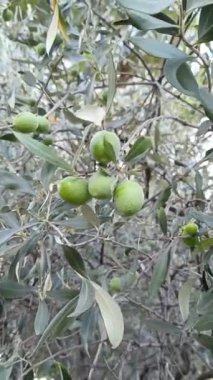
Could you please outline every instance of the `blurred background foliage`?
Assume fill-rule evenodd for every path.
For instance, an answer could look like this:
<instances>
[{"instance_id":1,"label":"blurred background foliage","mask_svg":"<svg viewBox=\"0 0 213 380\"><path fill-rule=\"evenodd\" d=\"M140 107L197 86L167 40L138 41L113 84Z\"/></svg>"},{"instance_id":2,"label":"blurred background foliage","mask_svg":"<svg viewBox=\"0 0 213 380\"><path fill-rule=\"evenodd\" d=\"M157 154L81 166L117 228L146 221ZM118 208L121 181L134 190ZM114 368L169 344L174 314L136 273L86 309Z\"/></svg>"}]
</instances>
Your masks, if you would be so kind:
<instances>
[{"instance_id":1,"label":"blurred background foliage","mask_svg":"<svg viewBox=\"0 0 213 380\"><path fill-rule=\"evenodd\" d=\"M34 379L44 377L48 379L133 379L137 380L194 379L198 380L213 378L212 352L213 348L213 299L212 295L213 211L212 197L213 179L212 123L213 119L212 76L212 29L213 1L109 0L53 0L2 0L0 6L0 193L0 274L0 324L1 334L0 357L0 379ZM135 178L144 189L145 202L141 211L133 218L122 218L114 212L113 201L108 202L92 200L88 205L76 208L62 201L57 194L57 181L71 173L89 178L98 168L89 151L89 142L94 132L103 128L115 132L121 140L122 150L118 164L109 164L108 170L122 178ZM14 116L24 110L49 117L50 129L48 134L35 134L30 137L15 133L11 127ZM180 233L180 228L189 221L197 222L199 243L196 247L184 246ZM144 145L142 137L149 136L153 142L152 147ZM133 156L126 160L130 148ZM122 314L124 321L124 336L122 332Z\"/></svg>"}]
</instances>

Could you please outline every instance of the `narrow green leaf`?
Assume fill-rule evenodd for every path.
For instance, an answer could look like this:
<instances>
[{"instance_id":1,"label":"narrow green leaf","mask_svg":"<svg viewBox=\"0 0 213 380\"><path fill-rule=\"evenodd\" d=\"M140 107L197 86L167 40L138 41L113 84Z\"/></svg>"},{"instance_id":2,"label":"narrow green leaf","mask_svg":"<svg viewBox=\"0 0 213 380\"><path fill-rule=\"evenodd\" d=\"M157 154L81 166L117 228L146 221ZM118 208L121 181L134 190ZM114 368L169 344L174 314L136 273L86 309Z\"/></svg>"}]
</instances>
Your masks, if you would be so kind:
<instances>
[{"instance_id":1,"label":"narrow green leaf","mask_svg":"<svg viewBox=\"0 0 213 380\"><path fill-rule=\"evenodd\" d=\"M60 380L72 380L72 378L67 369L60 363L58 363L58 366L61 378Z\"/></svg>"},{"instance_id":2,"label":"narrow green leaf","mask_svg":"<svg viewBox=\"0 0 213 380\"><path fill-rule=\"evenodd\" d=\"M213 121L213 95L208 92L205 88L199 88L199 99L201 102L203 106L207 117L212 121Z\"/></svg>"},{"instance_id":3,"label":"narrow green leaf","mask_svg":"<svg viewBox=\"0 0 213 380\"><path fill-rule=\"evenodd\" d=\"M189 214L191 217L196 219L196 220L201 222L207 225L208 227L213 228L213 214L209 214L199 211L195 210L191 210Z\"/></svg>"},{"instance_id":4,"label":"narrow green leaf","mask_svg":"<svg viewBox=\"0 0 213 380\"><path fill-rule=\"evenodd\" d=\"M73 269L82 276L85 277L87 277L86 269L82 258L78 251L74 248L69 246L63 245L63 249L65 257L68 262Z\"/></svg>"},{"instance_id":5,"label":"narrow green leaf","mask_svg":"<svg viewBox=\"0 0 213 380\"><path fill-rule=\"evenodd\" d=\"M93 287L88 280L84 279L82 281L82 285L81 290L79 296L78 302L76 307L72 314L69 316L74 317L79 316L79 315L84 313L86 311L93 305L95 298L95 292Z\"/></svg>"},{"instance_id":6,"label":"narrow green leaf","mask_svg":"<svg viewBox=\"0 0 213 380\"><path fill-rule=\"evenodd\" d=\"M43 237L43 234L37 232L33 234L26 240L13 259L10 265L8 276L9 279L12 280L17 281L18 279L17 280L16 268L17 264L27 256L29 252L31 252L37 243L39 239Z\"/></svg>"},{"instance_id":7,"label":"narrow green leaf","mask_svg":"<svg viewBox=\"0 0 213 380\"><path fill-rule=\"evenodd\" d=\"M85 217L83 216L78 215L68 219L59 221L58 220L54 220L54 224L56 225L70 227L76 230L85 230L93 228L92 222L91 224L90 221L85 219Z\"/></svg>"},{"instance_id":8,"label":"narrow green leaf","mask_svg":"<svg viewBox=\"0 0 213 380\"><path fill-rule=\"evenodd\" d=\"M206 120L202 122L200 123L202 124L200 124L196 134L197 137L199 137L203 135L204 135L211 130L211 128L212 122L210 120Z\"/></svg>"},{"instance_id":9,"label":"narrow green leaf","mask_svg":"<svg viewBox=\"0 0 213 380\"><path fill-rule=\"evenodd\" d=\"M170 197L171 193L171 187L168 187L166 188L161 192L159 197L156 202L155 207L157 209L161 207L165 207L166 205L166 203Z\"/></svg>"},{"instance_id":10,"label":"narrow green leaf","mask_svg":"<svg viewBox=\"0 0 213 380\"><path fill-rule=\"evenodd\" d=\"M154 135L154 145L155 149L157 148L160 142L160 130L158 125L155 126Z\"/></svg>"},{"instance_id":11,"label":"narrow green leaf","mask_svg":"<svg viewBox=\"0 0 213 380\"><path fill-rule=\"evenodd\" d=\"M213 148L210 149L205 152L205 159L204 157L203 161L207 161L207 160L212 162L213 160Z\"/></svg>"},{"instance_id":12,"label":"narrow green leaf","mask_svg":"<svg viewBox=\"0 0 213 380\"><path fill-rule=\"evenodd\" d=\"M161 253L160 254L159 258L154 268L154 270L152 275L151 282L149 288L149 297L150 299L154 299L156 297L159 290L161 286L165 281L167 274L169 266L170 260L170 252L171 246L169 246L165 252Z\"/></svg>"},{"instance_id":13,"label":"narrow green leaf","mask_svg":"<svg viewBox=\"0 0 213 380\"><path fill-rule=\"evenodd\" d=\"M49 313L47 305L45 301L43 300L39 300L39 303L35 319L34 324L35 335L39 335L43 333L48 324L49 318Z\"/></svg>"},{"instance_id":14,"label":"narrow green leaf","mask_svg":"<svg viewBox=\"0 0 213 380\"><path fill-rule=\"evenodd\" d=\"M12 190L17 191L22 193L26 193L34 195L35 193L30 183L30 181L28 181L22 177L13 173L5 172L7 171L1 171L0 174L0 187L3 187L4 190Z\"/></svg>"},{"instance_id":15,"label":"narrow green leaf","mask_svg":"<svg viewBox=\"0 0 213 380\"><path fill-rule=\"evenodd\" d=\"M186 9L187 12L190 12L198 8L206 6L206 5L213 4L213 0L187 0L187 4Z\"/></svg>"},{"instance_id":16,"label":"narrow green leaf","mask_svg":"<svg viewBox=\"0 0 213 380\"><path fill-rule=\"evenodd\" d=\"M59 23L59 9L58 2L54 2L53 14L51 22L47 33L46 42L46 48L47 54L49 54L56 37L58 31Z\"/></svg>"},{"instance_id":17,"label":"narrow green leaf","mask_svg":"<svg viewBox=\"0 0 213 380\"><path fill-rule=\"evenodd\" d=\"M23 380L32 380L36 379L34 377L34 373L33 369L32 369L30 364L28 364L27 366L26 364L25 371L30 371L28 372L24 375L23 376Z\"/></svg>"},{"instance_id":18,"label":"narrow green leaf","mask_svg":"<svg viewBox=\"0 0 213 380\"><path fill-rule=\"evenodd\" d=\"M136 46L144 51L148 54L157 57L165 59L188 59L188 56L183 52L171 44L162 42L158 40L150 38L136 37L130 39L131 42Z\"/></svg>"},{"instance_id":19,"label":"narrow green leaf","mask_svg":"<svg viewBox=\"0 0 213 380\"><path fill-rule=\"evenodd\" d=\"M44 331L37 345L29 357L33 357L34 355L47 339L51 336L55 336L56 332L58 333L59 331L58 327L63 325L66 321L69 314L71 314L74 309L76 305L77 299L77 297L75 297L72 299L64 306L62 308L55 316L51 321Z\"/></svg>"},{"instance_id":20,"label":"narrow green leaf","mask_svg":"<svg viewBox=\"0 0 213 380\"><path fill-rule=\"evenodd\" d=\"M197 245L196 247L196 251L200 251L203 252L203 251L212 247L213 247L213 238L207 238L205 239L201 239Z\"/></svg>"},{"instance_id":21,"label":"narrow green leaf","mask_svg":"<svg viewBox=\"0 0 213 380\"><path fill-rule=\"evenodd\" d=\"M192 97L199 98L199 90L198 85L194 76L190 68L186 62L185 63L186 59L182 58L184 59L168 59L165 65L164 71L167 79L169 83L173 85L176 89L180 91L180 92Z\"/></svg>"},{"instance_id":22,"label":"narrow green leaf","mask_svg":"<svg viewBox=\"0 0 213 380\"><path fill-rule=\"evenodd\" d=\"M203 185L203 178L201 174L200 175L199 171L196 171L195 180L196 190L198 193L202 191Z\"/></svg>"},{"instance_id":23,"label":"narrow green leaf","mask_svg":"<svg viewBox=\"0 0 213 380\"><path fill-rule=\"evenodd\" d=\"M13 133L6 133L0 136L0 140L3 140L12 142L16 142L17 140Z\"/></svg>"},{"instance_id":24,"label":"narrow green leaf","mask_svg":"<svg viewBox=\"0 0 213 380\"><path fill-rule=\"evenodd\" d=\"M155 14L160 12L168 7L174 3L174 0L117 0L118 4L125 8L130 9L135 11L144 12L150 14Z\"/></svg>"},{"instance_id":25,"label":"narrow green leaf","mask_svg":"<svg viewBox=\"0 0 213 380\"><path fill-rule=\"evenodd\" d=\"M37 81L35 77L30 71L26 71L23 76L23 81L24 79L25 83L32 87L34 87L35 86Z\"/></svg>"},{"instance_id":26,"label":"narrow green leaf","mask_svg":"<svg viewBox=\"0 0 213 380\"><path fill-rule=\"evenodd\" d=\"M48 162L53 165L57 167L59 167L70 172L71 172L71 165L58 156L56 151L52 147L44 145L43 143L39 142L31 137L25 134L14 132L14 134L21 143L33 154L37 156L43 160Z\"/></svg>"},{"instance_id":27,"label":"narrow green leaf","mask_svg":"<svg viewBox=\"0 0 213 380\"><path fill-rule=\"evenodd\" d=\"M91 337L92 339L93 334L95 333L95 329L97 321L97 315L95 307L92 307L89 309L82 315L81 320L80 335L82 343L86 352L89 357L90 355L89 356L88 344Z\"/></svg>"},{"instance_id":28,"label":"narrow green leaf","mask_svg":"<svg viewBox=\"0 0 213 380\"><path fill-rule=\"evenodd\" d=\"M130 287L134 285L137 279L136 269L132 268L133 269L129 269L125 274L120 277L121 289L128 289L128 291Z\"/></svg>"},{"instance_id":29,"label":"narrow green leaf","mask_svg":"<svg viewBox=\"0 0 213 380\"><path fill-rule=\"evenodd\" d=\"M200 14L198 32L198 39L197 43L201 43L205 42L206 43L213 40L213 27L212 23L213 15L213 5L210 5L203 7Z\"/></svg>"},{"instance_id":30,"label":"narrow green leaf","mask_svg":"<svg viewBox=\"0 0 213 380\"><path fill-rule=\"evenodd\" d=\"M188 319L189 313L189 308L191 291L193 286L193 280L189 280L185 282L180 289L178 294L178 298L179 306L182 318L184 322Z\"/></svg>"},{"instance_id":31,"label":"narrow green leaf","mask_svg":"<svg viewBox=\"0 0 213 380\"><path fill-rule=\"evenodd\" d=\"M0 232L0 246L4 244L15 234L20 231L20 227L15 228L5 229L5 230Z\"/></svg>"},{"instance_id":32,"label":"narrow green leaf","mask_svg":"<svg viewBox=\"0 0 213 380\"><path fill-rule=\"evenodd\" d=\"M144 155L151 149L153 145L150 137L139 137L137 140L130 149L126 157L125 156L125 161L127 161L127 162L143 154Z\"/></svg>"},{"instance_id":33,"label":"narrow green leaf","mask_svg":"<svg viewBox=\"0 0 213 380\"><path fill-rule=\"evenodd\" d=\"M61 364L63 363L55 362L51 367L51 368L54 372L55 373L59 374L60 378L60 380L72 380L72 378L68 371L64 366L64 365Z\"/></svg>"},{"instance_id":34,"label":"narrow green leaf","mask_svg":"<svg viewBox=\"0 0 213 380\"><path fill-rule=\"evenodd\" d=\"M181 331L177 326L173 325L168 322L160 320L146 320L144 321L147 327L147 328L156 330L160 332L172 334L179 335L181 335Z\"/></svg>"},{"instance_id":35,"label":"narrow green leaf","mask_svg":"<svg viewBox=\"0 0 213 380\"><path fill-rule=\"evenodd\" d=\"M165 211L166 210L162 207L160 207L157 211L157 216L158 222L161 228L161 229L165 236L167 233L167 217Z\"/></svg>"},{"instance_id":36,"label":"narrow green leaf","mask_svg":"<svg viewBox=\"0 0 213 380\"><path fill-rule=\"evenodd\" d=\"M79 291L75 290L76 289L60 288L62 289L51 290L47 292L47 296L50 297L51 297L62 302L65 302L70 300L79 295Z\"/></svg>"},{"instance_id":37,"label":"narrow green leaf","mask_svg":"<svg viewBox=\"0 0 213 380\"><path fill-rule=\"evenodd\" d=\"M107 66L108 72L108 89L107 98L106 113L108 113L113 103L113 101L116 91L116 80L117 76L116 75L116 71L113 59L112 53L110 51L108 59L108 68Z\"/></svg>"},{"instance_id":38,"label":"narrow green leaf","mask_svg":"<svg viewBox=\"0 0 213 380\"><path fill-rule=\"evenodd\" d=\"M23 297L27 296L34 291L32 287L21 284L17 282L6 279L4 279L0 281L0 297L8 299L25 298Z\"/></svg>"},{"instance_id":39,"label":"narrow green leaf","mask_svg":"<svg viewBox=\"0 0 213 380\"><path fill-rule=\"evenodd\" d=\"M212 330L213 328L213 315L212 313L208 313L199 318L195 325L194 324L194 329L198 331L198 332Z\"/></svg>"},{"instance_id":40,"label":"narrow green leaf","mask_svg":"<svg viewBox=\"0 0 213 380\"><path fill-rule=\"evenodd\" d=\"M148 31L149 30L159 30L157 31L163 30L167 32L169 34L170 31L172 33L177 32L177 28L174 22L172 23L167 22L163 20L145 13L141 12L128 11L127 13L129 17L129 20L125 20L126 24L130 24L137 28L137 29L142 30ZM172 21L171 18L170 21Z\"/></svg>"},{"instance_id":41,"label":"narrow green leaf","mask_svg":"<svg viewBox=\"0 0 213 380\"><path fill-rule=\"evenodd\" d=\"M213 290L209 290L208 292L202 293L201 294L197 307L197 313L203 315L211 312L212 314L213 312Z\"/></svg>"},{"instance_id":42,"label":"narrow green leaf","mask_svg":"<svg viewBox=\"0 0 213 380\"><path fill-rule=\"evenodd\" d=\"M7 365L7 363L3 364L5 365L0 364L0 379L3 380L10 380L10 376L13 368L13 363L11 363Z\"/></svg>"},{"instance_id":43,"label":"narrow green leaf","mask_svg":"<svg viewBox=\"0 0 213 380\"><path fill-rule=\"evenodd\" d=\"M113 348L115 348L119 346L123 338L124 328L124 323L122 313L119 306L113 298L103 289L97 284L93 282L91 282L95 290L95 298L100 310L104 323L109 340Z\"/></svg>"},{"instance_id":44,"label":"narrow green leaf","mask_svg":"<svg viewBox=\"0 0 213 380\"><path fill-rule=\"evenodd\" d=\"M200 344L208 349L210 349L213 353L213 337L208 335L202 334L195 334L194 333L193 338L197 340Z\"/></svg>"},{"instance_id":45,"label":"narrow green leaf","mask_svg":"<svg viewBox=\"0 0 213 380\"><path fill-rule=\"evenodd\" d=\"M98 217L93 210L89 205L85 204L86 205L82 205L81 208L82 213L85 218L90 225L92 225L97 228L99 228L100 224L100 221Z\"/></svg>"},{"instance_id":46,"label":"narrow green leaf","mask_svg":"<svg viewBox=\"0 0 213 380\"><path fill-rule=\"evenodd\" d=\"M57 167L48 162L45 161L42 166L40 174L40 180L45 189L47 190L49 189L49 185L53 179L54 175L56 171Z\"/></svg>"}]
</instances>

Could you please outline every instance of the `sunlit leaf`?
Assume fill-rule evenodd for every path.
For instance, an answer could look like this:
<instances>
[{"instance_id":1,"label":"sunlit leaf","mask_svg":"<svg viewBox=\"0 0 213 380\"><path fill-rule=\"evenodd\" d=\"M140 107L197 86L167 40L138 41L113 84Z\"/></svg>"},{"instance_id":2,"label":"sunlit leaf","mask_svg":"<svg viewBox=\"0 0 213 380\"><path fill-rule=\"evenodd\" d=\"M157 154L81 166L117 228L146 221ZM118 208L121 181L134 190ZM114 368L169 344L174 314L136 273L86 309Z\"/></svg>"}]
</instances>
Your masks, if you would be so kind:
<instances>
[{"instance_id":1,"label":"sunlit leaf","mask_svg":"<svg viewBox=\"0 0 213 380\"><path fill-rule=\"evenodd\" d=\"M178 294L178 298L179 306L181 314L183 321L186 321L189 315L189 308L191 291L193 286L193 280L189 280L185 282L180 289Z\"/></svg>"},{"instance_id":2,"label":"sunlit leaf","mask_svg":"<svg viewBox=\"0 0 213 380\"><path fill-rule=\"evenodd\" d=\"M119 346L123 338L124 328L124 323L122 314L119 306L115 300L102 288L98 284L91 282L95 290L95 298L100 310L104 323L109 340L113 348L115 348Z\"/></svg>"},{"instance_id":3,"label":"sunlit leaf","mask_svg":"<svg viewBox=\"0 0 213 380\"><path fill-rule=\"evenodd\" d=\"M93 123L98 126L101 127L106 114L106 110L102 107L99 107L95 105L88 105L75 112L75 117L79 118L79 119L87 121L91 123Z\"/></svg>"},{"instance_id":4,"label":"sunlit leaf","mask_svg":"<svg viewBox=\"0 0 213 380\"><path fill-rule=\"evenodd\" d=\"M50 51L54 42L58 31L59 19L59 13L58 0L54 0L53 12L53 16L47 33L46 44L46 49L48 55Z\"/></svg>"},{"instance_id":5,"label":"sunlit leaf","mask_svg":"<svg viewBox=\"0 0 213 380\"><path fill-rule=\"evenodd\" d=\"M95 298L95 292L93 287L89 281L85 279L82 279L82 285L81 290L79 296L78 302L76 307L72 314L70 316L75 317L73 316L78 316L81 314L82 314L90 308L94 302Z\"/></svg>"}]
</instances>

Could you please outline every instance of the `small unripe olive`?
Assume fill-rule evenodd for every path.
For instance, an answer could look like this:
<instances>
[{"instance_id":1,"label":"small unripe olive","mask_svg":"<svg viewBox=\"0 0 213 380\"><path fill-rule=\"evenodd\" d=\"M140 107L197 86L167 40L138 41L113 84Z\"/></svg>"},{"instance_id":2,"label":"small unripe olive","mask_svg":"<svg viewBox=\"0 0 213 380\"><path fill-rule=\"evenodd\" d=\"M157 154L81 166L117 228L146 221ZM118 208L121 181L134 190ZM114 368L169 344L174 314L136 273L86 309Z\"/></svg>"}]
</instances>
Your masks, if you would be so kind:
<instances>
[{"instance_id":1,"label":"small unripe olive","mask_svg":"<svg viewBox=\"0 0 213 380\"><path fill-rule=\"evenodd\" d=\"M61 198L67 202L77 206L85 204L91 197L88 190L88 182L86 179L74 177L66 177L59 182L58 187L58 191Z\"/></svg>"},{"instance_id":2,"label":"small unripe olive","mask_svg":"<svg viewBox=\"0 0 213 380\"><path fill-rule=\"evenodd\" d=\"M114 192L114 199L115 207L118 212L119 213L124 216L131 216L135 214L140 211L143 205L144 201L144 195L142 187L136 182L131 180L124 180L124 181L117 185Z\"/></svg>"},{"instance_id":3,"label":"small unripe olive","mask_svg":"<svg viewBox=\"0 0 213 380\"><path fill-rule=\"evenodd\" d=\"M13 125L14 129L20 132L25 133L29 133L34 132L37 130L38 126L37 116L30 112L24 111L26 112L22 112L15 117L13 121Z\"/></svg>"},{"instance_id":4,"label":"small unripe olive","mask_svg":"<svg viewBox=\"0 0 213 380\"><path fill-rule=\"evenodd\" d=\"M111 280L109 285L111 290L115 291L116 292L120 292L122 289L121 283L121 279L118 277L113 277Z\"/></svg>"},{"instance_id":5,"label":"small unripe olive","mask_svg":"<svg viewBox=\"0 0 213 380\"><path fill-rule=\"evenodd\" d=\"M49 123L48 119L44 116L39 116L41 115L37 116L38 125L37 132L40 133L48 133L49 131Z\"/></svg>"},{"instance_id":6,"label":"small unripe olive","mask_svg":"<svg viewBox=\"0 0 213 380\"><path fill-rule=\"evenodd\" d=\"M89 180L88 185L89 193L90 193L92 197L99 199L111 199L113 192L116 179L113 177L104 174L99 172L96 172Z\"/></svg>"},{"instance_id":7,"label":"small unripe olive","mask_svg":"<svg viewBox=\"0 0 213 380\"><path fill-rule=\"evenodd\" d=\"M3 20L6 22L11 21L13 17L13 13L12 10L7 8L6 10L5 8L2 14Z\"/></svg>"},{"instance_id":8,"label":"small unripe olive","mask_svg":"<svg viewBox=\"0 0 213 380\"><path fill-rule=\"evenodd\" d=\"M181 229L182 235L188 235L193 236L197 235L198 231L198 225L196 223L190 222L188 223L182 227L182 231Z\"/></svg>"},{"instance_id":9,"label":"small unripe olive","mask_svg":"<svg viewBox=\"0 0 213 380\"><path fill-rule=\"evenodd\" d=\"M103 130L95 133L92 138L90 144L90 149L92 156L93 154L94 159L100 163L105 165L114 160L114 158L117 160L119 155L120 147L120 141L117 135L113 132ZM111 147L113 150L113 154L115 157L112 157L111 151Z\"/></svg>"},{"instance_id":10,"label":"small unripe olive","mask_svg":"<svg viewBox=\"0 0 213 380\"><path fill-rule=\"evenodd\" d=\"M39 56L43 56L46 52L46 47L44 43L40 43L36 46L36 50Z\"/></svg>"}]
</instances>

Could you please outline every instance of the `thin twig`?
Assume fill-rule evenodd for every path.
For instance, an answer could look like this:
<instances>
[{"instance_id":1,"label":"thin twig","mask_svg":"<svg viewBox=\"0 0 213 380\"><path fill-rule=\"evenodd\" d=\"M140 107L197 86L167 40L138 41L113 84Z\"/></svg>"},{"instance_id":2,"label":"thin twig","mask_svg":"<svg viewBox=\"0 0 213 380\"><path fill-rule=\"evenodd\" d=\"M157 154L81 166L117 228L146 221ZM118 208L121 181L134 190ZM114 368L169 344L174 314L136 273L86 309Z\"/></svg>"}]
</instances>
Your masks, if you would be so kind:
<instances>
[{"instance_id":1,"label":"thin twig","mask_svg":"<svg viewBox=\"0 0 213 380\"><path fill-rule=\"evenodd\" d=\"M91 380L94 372L95 370L95 366L97 365L100 354L102 349L103 343L104 342L100 342L98 346L98 347L93 363L88 375L88 380Z\"/></svg>"}]
</instances>

